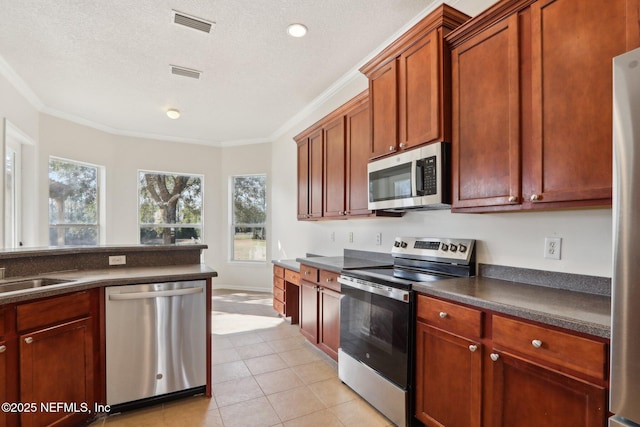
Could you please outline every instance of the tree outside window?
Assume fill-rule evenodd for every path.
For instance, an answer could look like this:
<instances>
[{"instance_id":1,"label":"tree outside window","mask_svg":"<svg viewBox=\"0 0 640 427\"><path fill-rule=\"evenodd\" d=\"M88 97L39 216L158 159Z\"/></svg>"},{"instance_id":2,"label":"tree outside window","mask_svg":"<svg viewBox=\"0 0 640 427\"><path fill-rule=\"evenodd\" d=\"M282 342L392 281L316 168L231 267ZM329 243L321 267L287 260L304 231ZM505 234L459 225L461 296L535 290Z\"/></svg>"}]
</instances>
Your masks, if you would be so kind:
<instances>
[{"instance_id":1,"label":"tree outside window","mask_svg":"<svg viewBox=\"0 0 640 427\"><path fill-rule=\"evenodd\" d=\"M232 260L239 261L266 261L266 175L232 176L232 218L231 231L233 238Z\"/></svg>"},{"instance_id":2,"label":"tree outside window","mask_svg":"<svg viewBox=\"0 0 640 427\"><path fill-rule=\"evenodd\" d=\"M139 216L140 244L176 244L199 243L202 238L202 191L203 178L199 175L183 175L159 172L139 171Z\"/></svg>"},{"instance_id":3,"label":"tree outside window","mask_svg":"<svg viewBox=\"0 0 640 427\"><path fill-rule=\"evenodd\" d=\"M55 158L50 158L49 163L49 244L53 246L76 245L96 245L99 241L99 226L98 167L82 163Z\"/></svg>"}]
</instances>

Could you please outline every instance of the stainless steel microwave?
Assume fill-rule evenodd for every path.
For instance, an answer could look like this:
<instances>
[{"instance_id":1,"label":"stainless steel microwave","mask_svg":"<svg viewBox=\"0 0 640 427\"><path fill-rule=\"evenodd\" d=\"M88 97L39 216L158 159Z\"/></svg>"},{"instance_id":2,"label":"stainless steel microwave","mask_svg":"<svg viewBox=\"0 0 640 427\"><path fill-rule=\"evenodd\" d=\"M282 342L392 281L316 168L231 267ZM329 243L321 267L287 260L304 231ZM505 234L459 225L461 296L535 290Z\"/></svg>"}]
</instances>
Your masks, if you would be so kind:
<instances>
[{"instance_id":1,"label":"stainless steel microwave","mask_svg":"<svg viewBox=\"0 0 640 427\"><path fill-rule=\"evenodd\" d=\"M445 142L440 142L398 153L392 156L370 162L368 166L368 186L369 192L368 209L373 210L401 211L427 209L443 209L450 208L451 198L450 144Z\"/></svg>"}]
</instances>

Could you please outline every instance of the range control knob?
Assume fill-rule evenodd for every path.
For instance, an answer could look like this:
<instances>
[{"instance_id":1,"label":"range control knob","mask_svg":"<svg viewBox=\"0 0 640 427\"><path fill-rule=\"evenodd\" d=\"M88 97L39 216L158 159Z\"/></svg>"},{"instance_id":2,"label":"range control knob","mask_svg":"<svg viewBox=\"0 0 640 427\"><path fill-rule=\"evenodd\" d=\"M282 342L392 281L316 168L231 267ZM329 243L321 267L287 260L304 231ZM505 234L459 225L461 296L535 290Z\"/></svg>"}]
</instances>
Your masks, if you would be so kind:
<instances>
[{"instance_id":1,"label":"range control knob","mask_svg":"<svg viewBox=\"0 0 640 427\"><path fill-rule=\"evenodd\" d=\"M454 244L450 244L450 246L449 247L451 252L456 252L458 250L458 246Z\"/></svg>"},{"instance_id":2,"label":"range control knob","mask_svg":"<svg viewBox=\"0 0 640 427\"><path fill-rule=\"evenodd\" d=\"M448 251L449 247L449 245L445 243L441 243L440 249L445 252Z\"/></svg>"},{"instance_id":3,"label":"range control knob","mask_svg":"<svg viewBox=\"0 0 640 427\"><path fill-rule=\"evenodd\" d=\"M400 243L399 241L395 241L394 243L394 247L400 247Z\"/></svg>"},{"instance_id":4,"label":"range control knob","mask_svg":"<svg viewBox=\"0 0 640 427\"><path fill-rule=\"evenodd\" d=\"M404 248L406 248L408 246L406 242L402 241L401 243L401 247Z\"/></svg>"},{"instance_id":5,"label":"range control knob","mask_svg":"<svg viewBox=\"0 0 640 427\"><path fill-rule=\"evenodd\" d=\"M467 247L465 245L461 244L459 244L458 248L460 253L465 253L467 251Z\"/></svg>"}]
</instances>

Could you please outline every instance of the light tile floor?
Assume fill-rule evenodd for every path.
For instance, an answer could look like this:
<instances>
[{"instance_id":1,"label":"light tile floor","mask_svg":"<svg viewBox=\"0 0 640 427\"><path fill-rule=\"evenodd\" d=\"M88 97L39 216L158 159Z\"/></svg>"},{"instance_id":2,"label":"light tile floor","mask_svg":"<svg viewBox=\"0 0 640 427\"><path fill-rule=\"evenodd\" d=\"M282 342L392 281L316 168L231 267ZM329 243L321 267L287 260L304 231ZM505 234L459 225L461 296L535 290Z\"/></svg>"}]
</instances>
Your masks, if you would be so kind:
<instances>
[{"instance_id":1,"label":"light tile floor","mask_svg":"<svg viewBox=\"0 0 640 427\"><path fill-rule=\"evenodd\" d=\"M93 422L90 427L145 427L149 426L204 427L260 427L281 426L290 427L389 426L393 424L338 380L336 363L305 340L300 334L297 325L292 325L277 316L272 307L272 294L225 290L214 290L212 325L212 366L213 398L193 397L121 414L116 414Z\"/></svg>"}]
</instances>

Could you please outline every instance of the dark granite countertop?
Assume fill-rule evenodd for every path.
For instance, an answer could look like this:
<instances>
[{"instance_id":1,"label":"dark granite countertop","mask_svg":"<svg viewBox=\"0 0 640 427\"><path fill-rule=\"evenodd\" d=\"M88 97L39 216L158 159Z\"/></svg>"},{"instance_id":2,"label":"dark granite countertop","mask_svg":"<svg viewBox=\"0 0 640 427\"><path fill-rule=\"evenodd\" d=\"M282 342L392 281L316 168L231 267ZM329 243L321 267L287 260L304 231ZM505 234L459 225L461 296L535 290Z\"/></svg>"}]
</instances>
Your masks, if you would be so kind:
<instances>
[{"instance_id":1,"label":"dark granite countertop","mask_svg":"<svg viewBox=\"0 0 640 427\"><path fill-rule=\"evenodd\" d=\"M610 338L611 299L607 296L507 281L483 277L459 278L415 284L413 289L419 292L486 309L552 325L583 333L606 338Z\"/></svg>"},{"instance_id":2,"label":"dark granite countertop","mask_svg":"<svg viewBox=\"0 0 640 427\"><path fill-rule=\"evenodd\" d=\"M286 269L298 272L300 271L300 264L298 261L289 259L287 260L274 260L271 262L275 265L276 265L280 266Z\"/></svg>"},{"instance_id":3,"label":"dark granite countertop","mask_svg":"<svg viewBox=\"0 0 640 427\"><path fill-rule=\"evenodd\" d=\"M414 290L421 293L435 296L485 309L551 325L604 338L610 338L611 302L610 296L602 293L602 283L607 284L608 279L585 276L553 273L524 269L482 265L480 271L490 275L496 274L494 270L503 275L529 281L533 278L550 282L572 283L571 278L580 291L559 288L553 285L523 283L518 281L478 276L470 278L456 278L445 280L414 284ZM319 257L297 258L296 261L316 268L338 272L344 269L352 269L390 265L384 258L370 259L347 256L341 257ZM584 288L598 292L584 292L577 286L584 286L585 280L589 286ZM595 286L589 282L596 282Z\"/></svg>"},{"instance_id":4,"label":"dark granite countertop","mask_svg":"<svg viewBox=\"0 0 640 427\"><path fill-rule=\"evenodd\" d=\"M296 260L301 264L310 265L308 266L339 273L343 270L354 269L367 268L392 265L392 262L388 261L371 259L366 259L348 256L335 256L333 257L317 257L297 258Z\"/></svg>"},{"instance_id":5,"label":"dark granite countertop","mask_svg":"<svg viewBox=\"0 0 640 427\"><path fill-rule=\"evenodd\" d=\"M107 286L112 286L147 283L156 283L173 281L196 280L217 277L217 272L203 264L139 267L122 267L97 270L80 270L61 272L54 272L43 274L39 276L30 276L30 278L44 277L69 281L64 283L23 290L0 293L0 305L40 298L53 296L71 292ZM1 282L14 281L28 278L26 277L12 277Z\"/></svg>"}]
</instances>

